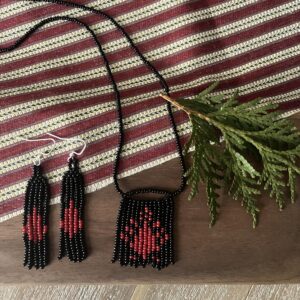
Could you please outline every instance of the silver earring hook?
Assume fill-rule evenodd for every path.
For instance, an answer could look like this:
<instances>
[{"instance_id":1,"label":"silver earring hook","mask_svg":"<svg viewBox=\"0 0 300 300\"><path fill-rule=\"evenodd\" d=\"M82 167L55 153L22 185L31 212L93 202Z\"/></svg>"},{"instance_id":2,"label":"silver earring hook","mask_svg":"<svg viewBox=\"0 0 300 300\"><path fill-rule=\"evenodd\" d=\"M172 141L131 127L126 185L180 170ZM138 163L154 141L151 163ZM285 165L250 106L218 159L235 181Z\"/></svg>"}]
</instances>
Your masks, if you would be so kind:
<instances>
[{"instance_id":1,"label":"silver earring hook","mask_svg":"<svg viewBox=\"0 0 300 300\"><path fill-rule=\"evenodd\" d=\"M63 138L58 136L51 133L45 133L48 135L60 140L65 141L75 141L79 142L78 141L83 143L83 147L80 152L74 151L71 152L68 158L69 161L74 155L80 156L81 155L82 155L85 150L87 146L87 144L83 139L79 138Z\"/></svg>"},{"instance_id":2,"label":"silver earring hook","mask_svg":"<svg viewBox=\"0 0 300 300\"><path fill-rule=\"evenodd\" d=\"M53 138L48 138L34 139L30 139L22 137L20 137L21 140L29 142L34 142L47 141L51 141L55 146L56 142ZM48 155L52 152L51 151L47 152L46 151L41 153L40 154L37 159L38 160L33 160L33 164L37 166L39 166L41 164L41 160L46 157L47 153Z\"/></svg>"}]
</instances>

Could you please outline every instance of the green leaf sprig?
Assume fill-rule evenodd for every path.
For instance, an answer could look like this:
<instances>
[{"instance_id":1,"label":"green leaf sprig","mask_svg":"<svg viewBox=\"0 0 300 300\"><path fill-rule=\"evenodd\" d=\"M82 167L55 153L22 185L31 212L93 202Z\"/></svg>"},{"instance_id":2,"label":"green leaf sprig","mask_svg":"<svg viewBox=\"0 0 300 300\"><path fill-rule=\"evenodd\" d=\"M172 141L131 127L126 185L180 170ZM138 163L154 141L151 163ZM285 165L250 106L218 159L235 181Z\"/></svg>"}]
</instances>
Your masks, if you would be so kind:
<instances>
[{"instance_id":1,"label":"green leaf sprig","mask_svg":"<svg viewBox=\"0 0 300 300\"><path fill-rule=\"evenodd\" d=\"M200 182L205 184L210 217L210 226L215 224L219 211L219 205L217 201L219 197L218 191L224 183L228 188L228 192L235 200L239 199L246 210L252 217L254 228L257 224L259 211L256 198L261 194L261 186L270 191L270 196L274 198L280 210L284 209L285 203L286 187L289 187L291 203L295 201L296 176L300 174L300 169L297 164L300 156L300 133L290 120L281 118L276 104L262 103L259 98L245 103L239 103L237 99L238 93L234 93L231 98L227 99L222 95L212 95L211 92L217 87L216 82L192 99L173 99L163 93L161 97L170 102L179 109L184 111L188 114L192 129L191 137L185 146L185 154L193 147L192 162L185 175L191 188L189 199L193 198L198 192Z\"/></svg>"}]
</instances>

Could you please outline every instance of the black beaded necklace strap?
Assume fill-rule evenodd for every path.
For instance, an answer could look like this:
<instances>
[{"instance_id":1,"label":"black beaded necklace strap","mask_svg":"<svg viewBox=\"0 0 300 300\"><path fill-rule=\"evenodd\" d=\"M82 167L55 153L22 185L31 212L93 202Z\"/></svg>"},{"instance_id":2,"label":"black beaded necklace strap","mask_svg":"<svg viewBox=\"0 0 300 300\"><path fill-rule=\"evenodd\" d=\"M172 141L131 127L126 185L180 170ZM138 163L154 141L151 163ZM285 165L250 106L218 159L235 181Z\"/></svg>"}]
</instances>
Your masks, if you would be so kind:
<instances>
[{"instance_id":1,"label":"black beaded necklace strap","mask_svg":"<svg viewBox=\"0 0 300 300\"><path fill-rule=\"evenodd\" d=\"M60 248L59 259L67 255L71 261L79 262L85 259L87 254L84 237L83 220L84 185L82 176L80 172L77 160L74 156L69 163L69 169L65 174L63 178L62 194ZM37 268L44 268L47 263L47 216L49 197L45 184L46 180L41 175L41 166L34 166L34 174L27 187L25 199L25 208L23 224L23 237L25 249L24 260L24 265L27 265L30 269L34 266ZM10 52L19 47L31 36L39 29L47 24L60 20L67 21L75 23L84 28L90 33L100 53L104 60L109 77L116 91L118 90L115 83L107 58L93 30L86 24L77 19L66 16L58 16L45 19L35 25L11 46L4 48L0 48L0 53ZM37 223L37 219L42 217L42 222ZM116 94L117 101L120 101L119 96Z\"/></svg>"},{"instance_id":2,"label":"black beaded necklace strap","mask_svg":"<svg viewBox=\"0 0 300 300\"><path fill-rule=\"evenodd\" d=\"M124 28L112 17L108 14L100 10L94 8L64 0L29 0L32 2L45 3L52 3L72 8L76 8L85 11L90 12L103 17L108 20L119 30L129 43L131 47L141 60L158 79L161 86L165 93L169 95L169 87L165 79L155 67L146 58L140 51ZM118 88L113 76L108 62L104 52L94 33L92 33L93 37L95 40L103 58L105 61L106 66L116 97L116 102L118 117L119 133L120 131L119 143L114 164L113 173L113 177L116 190L123 196L124 196L132 192L124 192L121 188L118 181L118 176L121 154L125 143L124 134L124 129L123 116L120 95ZM172 129L174 135L182 173L180 186L175 191L171 192L172 197L178 195L183 189L186 183L184 175L186 169L182 152L182 149L171 106L169 102L165 103ZM154 188L144 188L135 190L135 194L151 193L162 194L162 190ZM88 26L76 19L78 23L84 24L88 31L92 32L92 30ZM74 20L76 18L69 18Z\"/></svg>"},{"instance_id":3,"label":"black beaded necklace strap","mask_svg":"<svg viewBox=\"0 0 300 300\"><path fill-rule=\"evenodd\" d=\"M174 197L182 191L185 185L185 177L184 179L185 167L179 137L176 127L170 103L166 103L166 106L175 139L182 170L181 183L179 187L173 192L161 189L151 188L140 188L125 192L120 188L118 180L118 175L120 159L124 144L124 131L123 116L119 90L113 75L107 58L93 30L86 24L76 18L65 16L59 16L46 19L40 22L33 27L12 46L5 48L0 48L0 52L9 52L17 48L30 37L33 33L46 24L60 20L70 21L84 27L91 35L104 61L115 95L117 109L120 138L114 166L113 175L114 182L116 189L122 196L120 208L117 223L115 245L112 262L119 260L121 265L144 266L151 263L154 268L161 269L174 262L173 253L173 213ZM31 0L34 2L46 2L60 4L65 6L78 8L95 13L104 17L111 21L124 35L134 51L158 79L165 93L169 95L169 88L165 80L157 70L140 52L124 29L110 16L100 11L70 2L54 0ZM160 200L139 200L132 198L136 194L152 193L163 195Z\"/></svg>"}]
</instances>

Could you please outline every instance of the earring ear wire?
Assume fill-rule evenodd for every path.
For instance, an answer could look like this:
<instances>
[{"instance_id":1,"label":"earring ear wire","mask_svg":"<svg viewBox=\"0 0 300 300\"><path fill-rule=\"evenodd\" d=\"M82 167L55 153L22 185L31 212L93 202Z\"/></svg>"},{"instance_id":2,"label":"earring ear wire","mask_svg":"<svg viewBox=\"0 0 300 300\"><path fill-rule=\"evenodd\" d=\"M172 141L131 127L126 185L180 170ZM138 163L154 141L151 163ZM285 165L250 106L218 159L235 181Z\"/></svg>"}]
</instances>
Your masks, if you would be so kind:
<instances>
[{"instance_id":1,"label":"earring ear wire","mask_svg":"<svg viewBox=\"0 0 300 300\"><path fill-rule=\"evenodd\" d=\"M23 265L28 267L30 269L34 267L37 269L43 269L48 263L48 218L50 194L49 184L47 178L42 175L41 159L51 152L45 152L40 153L37 159L33 161L33 173L27 184L26 189L24 202L23 225L22 229L24 246L24 258ZM31 139L20 137L20 139L28 142L51 141L55 145L56 141L51 138Z\"/></svg>"},{"instance_id":2,"label":"earring ear wire","mask_svg":"<svg viewBox=\"0 0 300 300\"><path fill-rule=\"evenodd\" d=\"M82 138L66 138L60 137L51 133L46 134L61 141L72 141L76 142L80 141L83 145L81 151L72 151L69 156L68 161L68 169L64 174L62 179L61 196L60 234L59 252L58 259L61 259L66 256L68 257L70 261L76 262L80 262L86 259L87 255L87 252L85 240L84 219L85 194L84 189L84 177L80 170L77 156L82 155L88 145Z\"/></svg>"},{"instance_id":3,"label":"earring ear wire","mask_svg":"<svg viewBox=\"0 0 300 300\"><path fill-rule=\"evenodd\" d=\"M55 139L51 138L46 138L34 139L30 139L22 137L20 137L21 140L29 142L34 142L47 141L51 141L55 146L56 142ZM45 151L41 153L40 154L37 160L33 160L33 164L37 166L40 166L41 162L42 159L46 157L47 153L49 155L53 150L49 152L47 152Z\"/></svg>"},{"instance_id":4,"label":"earring ear wire","mask_svg":"<svg viewBox=\"0 0 300 300\"><path fill-rule=\"evenodd\" d=\"M79 141L83 143L83 149L82 147L81 151L77 152L78 151L72 151L69 156L68 159L69 160L75 155L79 156L83 154L87 146L87 144L83 139L79 138L63 138L58 136L51 133L45 133L48 135L57 139L64 141Z\"/></svg>"}]
</instances>

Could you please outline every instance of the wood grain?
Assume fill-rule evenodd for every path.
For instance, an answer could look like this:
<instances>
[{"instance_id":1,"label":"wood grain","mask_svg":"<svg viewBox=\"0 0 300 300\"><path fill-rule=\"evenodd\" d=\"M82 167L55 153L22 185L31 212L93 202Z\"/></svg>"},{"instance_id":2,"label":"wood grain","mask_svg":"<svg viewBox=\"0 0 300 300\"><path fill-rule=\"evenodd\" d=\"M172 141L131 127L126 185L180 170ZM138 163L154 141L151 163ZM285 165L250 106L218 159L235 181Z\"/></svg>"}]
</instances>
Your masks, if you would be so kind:
<instances>
[{"instance_id":1,"label":"wood grain","mask_svg":"<svg viewBox=\"0 0 300 300\"><path fill-rule=\"evenodd\" d=\"M297 114L293 115L293 119L300 119L300 113L295 113Z\"/></svg>"},{"instance_id":2,"label":"wood grain","mask_svg":"<svg viewBox=\"0 0 300 300\"><path fill-rule=\"evenodd\" d=\"M50 220L51 264L43 271L28 270L22 267L23 247L21 235L21 216L12 219L0 224L1 247L0 252L0 282L7 284L21 284L43 283L52 284L75 283L129 283L133 284L142 283L217 283L294 282L300 282L300 203L299 199L295 204L288 204L284 211L279 212L273 200L269 199L266 195L259 200L261 211L261 220L257 229L253 230L251 226L251 220L239 203L234 201L223 195L220 201L222 208L219 220L212 230L208 226L209 221L203 186L200 192L200 198L191 202L187 201L188 188L177 200L175 237L176 245L176 264L160 272L149 267L145 269L135 269L128 267L121 267L110 262L113 248L115 220L120 200L112 185L88 196L87 205L87 236L90 255L88 259L79 265L71 263L67 260L60 261L56 259L58 252L58 227L59 205L51 206ZM127 187L147 185L156 185L160 187L176 187L178 180L178 166L175 160L122 180L122 184Z\"/></svg>"},{"instance_id":3,"label":"wood grain","mask_svg":"<svg viewBox=\"0 0 300 300\"><path fill-rule=\"evenodd\" d=\"M180 300L184 299L193 300L238 300L242 299L247 300L255 300L259 299L268 300L273 300L300 299L300 284L247 285L229 285L221 284L215 285L211 284L193 285L163 285L159 284L151 285L112 285L108 284L100 285L78 285L70 284L68 285L57 285L45 286L43 285L22 287L18 286L10 286L0 287L0 299L11 300L21 300L25 299L36 300L78 300L85 299L92 300L96 299L107 300Z\"/></svg>"}]
</instances>

